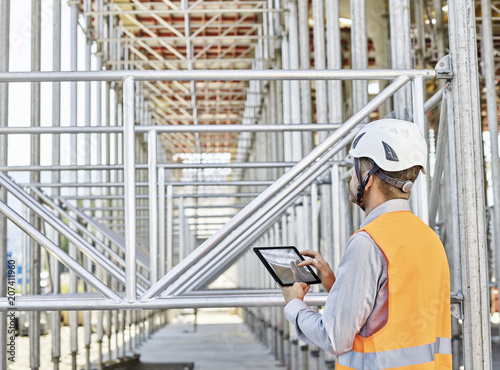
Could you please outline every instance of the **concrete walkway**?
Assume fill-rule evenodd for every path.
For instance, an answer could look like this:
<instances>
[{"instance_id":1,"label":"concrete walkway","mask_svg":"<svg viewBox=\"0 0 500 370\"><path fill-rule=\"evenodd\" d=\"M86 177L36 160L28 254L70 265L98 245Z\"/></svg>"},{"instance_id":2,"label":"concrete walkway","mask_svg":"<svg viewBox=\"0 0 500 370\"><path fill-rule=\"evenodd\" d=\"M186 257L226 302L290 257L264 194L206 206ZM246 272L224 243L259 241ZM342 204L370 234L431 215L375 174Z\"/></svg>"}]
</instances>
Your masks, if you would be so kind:
<instances>
[{"instance_id":1,"label":"concrete walkway","mask_svg":"<svg viewBox=\"0 0 500 370\"><path fill-rule=\"evenodd\" d=\"M194 363L194 370L232 370L279 369L278 363L265 347L259 343L237 315L231 315L226 312L208 311L198 311L198 324L195 331L193 323L194 315L185 315L154 333L140 348L140 362L145 364L150 363Z\"/></svg>"}]
</instances>

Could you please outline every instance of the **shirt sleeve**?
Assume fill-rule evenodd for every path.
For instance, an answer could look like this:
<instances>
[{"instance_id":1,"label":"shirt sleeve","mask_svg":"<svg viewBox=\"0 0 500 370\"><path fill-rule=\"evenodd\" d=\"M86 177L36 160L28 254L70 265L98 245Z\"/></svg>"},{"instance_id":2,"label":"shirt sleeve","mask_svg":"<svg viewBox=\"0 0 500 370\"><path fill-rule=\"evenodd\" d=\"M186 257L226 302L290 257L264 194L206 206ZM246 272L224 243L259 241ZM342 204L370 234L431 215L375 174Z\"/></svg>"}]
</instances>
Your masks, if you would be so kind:
<instances>
[{"instance_id":1,"label":"shirt sleeve","mask_svg":"<svg viewBox=\"0 0 500 370\"><path fill-rule=\"evenodd\" d=\"M285 315L288 321L295 325L298 338L303 341L318 346L331 353L339 355L350 350L354 341L355 336L363 326L373 309L378 291L378 283L383 270L383 262L380 256L380 251L378 247L367 233L361 232L352 236L347 245L345 253L338 267L336 281L330 291L322 314L313 311L305 303L298 299L291 300L285 308Z\"/></svg>"}]
</instances>

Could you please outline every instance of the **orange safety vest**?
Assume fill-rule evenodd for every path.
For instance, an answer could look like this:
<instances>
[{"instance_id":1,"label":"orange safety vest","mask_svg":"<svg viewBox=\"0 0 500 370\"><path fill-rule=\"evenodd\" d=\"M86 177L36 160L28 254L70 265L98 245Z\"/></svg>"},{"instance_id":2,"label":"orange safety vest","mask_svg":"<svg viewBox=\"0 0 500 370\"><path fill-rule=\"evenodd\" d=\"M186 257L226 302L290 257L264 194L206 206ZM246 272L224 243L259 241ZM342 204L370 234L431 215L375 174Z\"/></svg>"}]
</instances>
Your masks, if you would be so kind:
<instances>
[{"instance_id":1,"label":"orange safety vest","mask_svg":"<svg viewBox=\"0 0 500 370\"><path fill-rule=\"evenodd\" d=\"M451 340L450 285L449 268L444 248L436 233L408 210L383 214L360 230L368 233L386 256L388 267L388 320L385 326L377 332L366 338L356 335L351 351L338 356L336 369L416 369L420 370L435 369L452 369Z\"/></svg>"}]
</instances>

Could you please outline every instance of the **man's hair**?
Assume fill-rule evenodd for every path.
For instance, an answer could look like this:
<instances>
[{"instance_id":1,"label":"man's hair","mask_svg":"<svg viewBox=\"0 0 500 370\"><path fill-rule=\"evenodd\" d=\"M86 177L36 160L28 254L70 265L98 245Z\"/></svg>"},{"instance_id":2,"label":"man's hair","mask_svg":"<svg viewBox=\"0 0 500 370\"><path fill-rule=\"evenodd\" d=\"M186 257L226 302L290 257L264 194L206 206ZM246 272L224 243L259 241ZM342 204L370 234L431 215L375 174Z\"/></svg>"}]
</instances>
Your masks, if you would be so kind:
<instances>
[{"instance_id":1,"label":"man's hair","mask_svg":"<svg viewBox=\"0 0 500 370\"><path fill-rule=\"evenodd\" d=\"M411 191L407 192L403 192L401 189L394 186L384 181L379 179L380 181L376 182L385 199L385 200L396 199L404 199L408 200L411 194ZM391 172L380 169L380 171L389 176L393 178L405 181L410 181L415 182L418 176L422 166L413 166L411 168L399 171ZM368 158L362 157L360 160L361 173L365 176L368 171L372 168L372 165Z\"/></svg>"}]
</instances>

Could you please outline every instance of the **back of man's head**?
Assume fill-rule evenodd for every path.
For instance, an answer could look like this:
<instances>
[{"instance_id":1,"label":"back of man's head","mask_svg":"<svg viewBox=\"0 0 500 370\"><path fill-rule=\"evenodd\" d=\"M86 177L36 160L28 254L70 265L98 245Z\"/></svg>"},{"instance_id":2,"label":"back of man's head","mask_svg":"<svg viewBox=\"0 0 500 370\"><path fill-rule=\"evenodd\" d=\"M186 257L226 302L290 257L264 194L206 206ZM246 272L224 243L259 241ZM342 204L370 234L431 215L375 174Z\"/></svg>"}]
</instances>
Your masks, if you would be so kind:
<instances>
[{"instance_id":1,"label":"back of man's head","mask_svg":"<svg viewBox=\"0 0 500 370\"><path fill-rule=\"evenodd\" d=\"M356 136L352 144L349 154L359 160L362 177L373 168L379 168L374 172L380 181L377 181L377 185L386 200L396 198L409 199L411 188L421 169L424 173L427 162L427 144L417 125L412 122L394 119L383 119L367 124Z\"/></svg>"}]
</instances>

